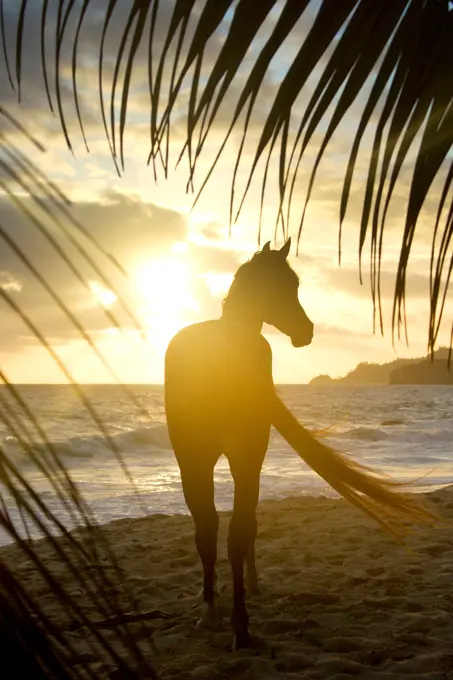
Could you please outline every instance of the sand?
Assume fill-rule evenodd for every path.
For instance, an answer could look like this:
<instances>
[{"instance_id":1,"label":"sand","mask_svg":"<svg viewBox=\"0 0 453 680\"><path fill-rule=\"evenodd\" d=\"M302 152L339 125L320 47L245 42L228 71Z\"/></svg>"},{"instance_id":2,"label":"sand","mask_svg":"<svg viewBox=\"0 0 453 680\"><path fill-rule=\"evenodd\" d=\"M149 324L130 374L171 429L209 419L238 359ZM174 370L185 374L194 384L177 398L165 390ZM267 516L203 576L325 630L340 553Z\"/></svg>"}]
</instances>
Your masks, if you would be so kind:
<instances>
[{"instance_id":1,"label":"sand","mask_svg":"<svg viewBox=\"0 0 453 680\"><path fill-rule=\"evenodd\" d=\"M262 593L248 600L252 634L256 637L254 649L231 652L232 634L228 623L231 604L231 578L226 553L226 536L230 513L220 514L219 558L218 569L222 622L218 631L199 630L196 626L201 567L193 542L193 526L190 516L152 516L147 518L112 522L103 529L114 547L122 571L143 612L149 612L145 634L140 622L130 624L141 650L154 661L162 678L212 680L232 678L268 679L301 678L340 680L352 678L445 680L453 677L453 525L437 529L417 529L408 542L411 551L402 550L378 526L342 500L302 497L261 503L258 510L259 532L256 549ZM98 678L115 677L113 665L97 663L90 655L87 632L76 620L68 621L50 588L39 580L31 563L12 546L1 550L1 557L10 564L59 628L71 635L82 660L91 661ZM79 600L84 611L96 618L79 587L63 570L46 540L34 544L52 572ZM427 495L438 512L453 521L453 486ZM117 594L127 612L127 603L121 593ZM109 636L110 620L103 624Z\"/></svg>"}]
</instances>

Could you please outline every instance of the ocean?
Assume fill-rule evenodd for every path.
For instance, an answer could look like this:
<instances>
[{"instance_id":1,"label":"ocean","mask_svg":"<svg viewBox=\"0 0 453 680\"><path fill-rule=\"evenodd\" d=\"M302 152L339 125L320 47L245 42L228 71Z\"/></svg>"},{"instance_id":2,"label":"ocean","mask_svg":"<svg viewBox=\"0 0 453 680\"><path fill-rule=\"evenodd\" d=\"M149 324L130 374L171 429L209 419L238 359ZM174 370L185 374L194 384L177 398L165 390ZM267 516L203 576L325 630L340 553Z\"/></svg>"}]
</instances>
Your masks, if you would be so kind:
<instances>
[{"instance_id":1,"label":"ocean","mask_svg":"<svg viewBox=\"0 0 453 680\"><path fill-rule=\"evenodd\" d=\"M177 467L166 428L162 386L134 386L127 387L127 395L120 386L87 386L82 389L92 408L91 412L70 386L18 386L20 395L33 414L99 523L157 513L187 513ZM417 480L414 489L418 491L432 490L453 482L453 388L448 386L410 386L318 387L306 385L277 386L279 394L301 423L311 429L331 428L326 434L326 442L362 462L401 481ZM262 471L260 497L264 499L301 495L336 495L322 479L313 473L277 433L272 431L270 445ZM3 452L39 497L69 528L78 523L70 517L49 482L2 420L0 424L0 445ZM32 447L39 457L45 453L45 444L34 423L12 399L5 386L0 386L2 412L13 426L27 433L28 447ZM222 458L215 469L216 505L221 510L232 508L233 486L226 460ZM0 479L1 500L18 530L26 536L23 517ZM25 518L30 537L39 538L41 532ZM0 528L0 545L11 541L10 536ZM123 470L112 447L119 451L128 473Z\"/></svg>"}]
</instances>

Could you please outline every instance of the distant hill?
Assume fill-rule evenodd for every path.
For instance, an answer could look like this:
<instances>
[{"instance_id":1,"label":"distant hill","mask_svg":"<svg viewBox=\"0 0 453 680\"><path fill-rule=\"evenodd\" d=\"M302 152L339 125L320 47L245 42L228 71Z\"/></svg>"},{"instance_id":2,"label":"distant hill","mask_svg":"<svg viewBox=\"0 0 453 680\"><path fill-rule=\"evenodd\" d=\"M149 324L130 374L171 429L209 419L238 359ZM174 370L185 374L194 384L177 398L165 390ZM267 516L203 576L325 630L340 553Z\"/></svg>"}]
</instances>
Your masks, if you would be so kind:
<instances>
[{"instance_id":1,"label":"distant hill","mask_svg":"<svg viewBox=\"0 0 453 680\"><path fill-rule=\"evenodd\" d=\"M453 384L453 380L446 382L447 378L445 374L448 355L448 348L441 348L434 353L434 362L424 357L409 359L398 359L388 363L382 364L363 362L343 377L333 379L327 375L321 375L314 378L309 382L313 385L362 385L417 384L413 381L420 381L424 384ZM453 365L450 373L447 375L453 377Z\"/></svg>"},{"instance_id":2,"label":"distant hill","mask_svg":"<svg viewBox=\"0 0 453 680\"><path fill-rule=\"evenodd\" d=\"M317 376L311 380L309 384L314 385L320 385L320 386L333 384L339 381L337 380L339 379L333 380L330 376L326 374L322 374L322 375Z\"/></svg>"},{"instance_id":3,"label":"distant hill","mask_svg":"<svg viewBox=\"0 0 453 680\"><path fill-rule=\"evenodd\" d=\"M390 375L390 384L422 384L453 385L453 365L449 368L447 359L437 359L433 361L425 359L423 361L401 367L393 371Z\"/></svg>"}]
</instances>

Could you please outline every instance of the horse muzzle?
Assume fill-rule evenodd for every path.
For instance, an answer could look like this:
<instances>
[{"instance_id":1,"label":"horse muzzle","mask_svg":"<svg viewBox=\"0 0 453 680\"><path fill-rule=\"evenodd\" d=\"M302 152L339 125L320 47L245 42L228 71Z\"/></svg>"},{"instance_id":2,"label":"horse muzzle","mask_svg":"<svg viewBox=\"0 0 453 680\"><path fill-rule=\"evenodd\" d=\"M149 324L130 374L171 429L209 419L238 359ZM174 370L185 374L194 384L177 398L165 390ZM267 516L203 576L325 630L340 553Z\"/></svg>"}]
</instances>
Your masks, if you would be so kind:
<instances>
[{"instance_id":1,"label":"horse muzzle","mask_svg":"<svg viewBox=\"0 0 453 680\"><path fill-rule=\"evenodd\" d=\"M291 337L291 342L294 348L298 348L310 345L313 339L314 335L314 327L312 326L311 330L305 333L295 336Z\"/></svg>"}]
</instances>

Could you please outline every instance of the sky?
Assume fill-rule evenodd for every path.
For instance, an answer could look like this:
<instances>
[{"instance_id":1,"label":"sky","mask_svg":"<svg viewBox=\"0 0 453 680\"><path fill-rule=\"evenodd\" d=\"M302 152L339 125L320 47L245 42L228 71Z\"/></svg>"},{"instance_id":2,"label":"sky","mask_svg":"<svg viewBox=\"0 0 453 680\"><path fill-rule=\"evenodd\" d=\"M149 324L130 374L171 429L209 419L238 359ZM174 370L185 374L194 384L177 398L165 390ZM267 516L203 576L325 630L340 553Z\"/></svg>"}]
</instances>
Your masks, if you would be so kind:
<instances>
[{"instance_id":1,"label":"sky","mask_svg":"<svg viewBox=\"0 0 453 680\"><path fill-rule=\"evenodd\" d=\"M0 151L0 226L35 266L40 279L10 245L0 247L0 287L12 304L0 299L0 367L10 381L25 383L65 382L69 374L80 382L162 383L165 347L174 333L186 324L218 317L235 270L258 249L258 224L261 184L254 180L237 223L229 229L229 198L235 160L240 142L240 131L234 132L195 208L193 194L186 192L187 162L174 166L185 139L184 113L189 89L183 85L171 126L171 169L166 179L160 170L157 182L147 162L149 151L149 102L146 46L138 50L130 93L125 138L125 169L119 178L112 161L100 114L96 54L105 0L97 0L81 33L77 79L89 154L81 136L71 94L71 55L66 44L61 52L63 104L73 149L69 152L57 116L49 111L40 63L36 12L39 3L32 4L26 17L20 105L8 82L3 59L0 64L1 106L13 114L47 149L42 154L4 119L0 119L0 132L37 164L71 201L70 213L121 266L120 270L69 221L53 222L45 211L49 199L36 203L23 183L25 175L11 176L4 167L4 151ZM436 182L422 212L408 275L406 306L409 338L392 341L391 320L393 289L411 171L410 162L404 169L388 214L382 271L383 336L373 329L373 307L369 284L369 242L364 246L363 285L359 282L358 239L364 179L369 158L371 137L364 139L343 231L341 267L338 263L339 206L345 165L366 93L366 88L333 138L321 166L305 220L298 256L294 244L288 261L301 278L299 299L316 327L312 345L302 349L293 348L289 339L267 325L262 329L272 348L275 383L306 382L318 374L343 375L361 362L387 362L399 357L426 355L428 329L430 244L440 184ZM272 64L257 101L238 176L238 197L251 167L253 146L279 82L313 19L319 3L313 2ZM275 20L275 12L259 35L214 122L196 169L195 186L198 190L223 140L237 95L258 50ZM265 198L261 243L274 239L278 156L270 163L268 191ZM309 146L296 184L290 230L294 243L315 149ZM124 23L123 6L113 17L106 43L106 83ZM201 75L202 81L213 67L231 17L227 18L206 49ZM17 208L18 202L41 221L72 264L64 261L48 238ZM155 49L159 54L173 2L162 2ZM295 104L294 121L298 120L321 71L315 71ZM5 2L5 18L10 50L17 16L17 2ZM448 343L451 306L447 306L439 345ZM96 270L84 258L73 243L89 254ZM33 328L46 337L47 349L36 337ZM49 14L50 30L56 14L51 2ZM53 46L50 36L46 46L51 59ZM124 311L120 300L124 300L134 319ZM282 235L278 232L276 246L282 246ZM73 241L60 230L63 223ZM325 120L314 138L319 141ZM23 310L22 320L13 307Z\"/></svg>"}]
</instances>

